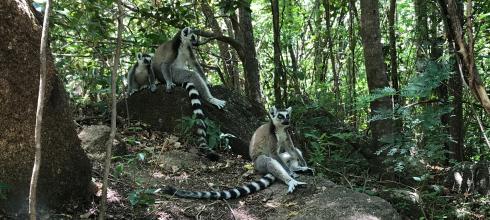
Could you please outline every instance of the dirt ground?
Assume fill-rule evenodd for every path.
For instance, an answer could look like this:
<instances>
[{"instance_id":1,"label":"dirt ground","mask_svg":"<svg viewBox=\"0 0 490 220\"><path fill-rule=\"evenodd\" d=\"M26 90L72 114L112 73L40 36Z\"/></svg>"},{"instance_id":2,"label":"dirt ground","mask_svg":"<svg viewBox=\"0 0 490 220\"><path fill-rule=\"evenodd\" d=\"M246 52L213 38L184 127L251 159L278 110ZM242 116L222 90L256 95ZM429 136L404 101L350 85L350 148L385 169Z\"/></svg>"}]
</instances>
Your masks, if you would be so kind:
<instances>
[{"instance_id":1,"label":"dirt ground","mask_svg":"<svg viewBox=\"0 0 490 220\"><path fill-rule=\"evenodd\" d=\"M222 200L196 200L176 198L162 192L166 185L171 185L178 188L200 190L218 190L241 185L252 180L260 178L260 175L254 174L252 164L241 157L222 151L222 158L219 163L209 161L196 153L194 146L181 140L175 136L145 128L139 131L132 131L126 130L121 133L121 139L131 144L127 144L128 155L113 160L110 178L108 217L112 219L264 219L275 213L275 204L267 203L272 197L272 191L267 189L243 198L226 201ZM86 212L73 218L94 218L98 212L99 197L94 197L94 200ZM95 185L101 186L103 169L101 161L93 161ZM131 193L148 190L148 193L140 193L138 203L132 206L130 199ZM306 189L299 189L294 192L299 195L306 192ZM141 153L145 155L143 160Z\"/></svg>"}]
</instances>

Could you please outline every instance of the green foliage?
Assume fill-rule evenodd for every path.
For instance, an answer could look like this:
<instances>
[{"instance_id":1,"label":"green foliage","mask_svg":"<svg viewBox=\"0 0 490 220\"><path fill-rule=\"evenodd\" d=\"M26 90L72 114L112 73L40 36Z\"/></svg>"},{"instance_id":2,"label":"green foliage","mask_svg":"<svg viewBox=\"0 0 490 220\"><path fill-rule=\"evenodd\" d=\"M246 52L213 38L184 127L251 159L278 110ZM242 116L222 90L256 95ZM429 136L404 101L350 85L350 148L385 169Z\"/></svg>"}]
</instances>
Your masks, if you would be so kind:
<instances>
[{"instance_id":1,"label":"green foliage","mask_svg":"<svg viewBox=\"0 0 490 220\"><path fill-rule=\"evenodd\" d=\"M128 199L132 206L147 206L151 205L155 203L155 198L160 189L138 189L133 191L128 194Z\"/></svg>"},{"instance_id":2,"label":"green foliage","mask_svg":"<svg viewBox=\"0 0 490 220\"><path fill-rule=\"evenodd\" d=\"M226 133L222 133L218 124L211 120L205 117L204 121L207 126L207 136L208 146L212 149L231 149L231 146L229 144L229 138L235 138L235 136L231 134ZM193 131L197 126L197 120L194 115L191 117L184 117L180 119L182 132L185 136L190 137L193 135Z\"/></svg>"},{"instance_id":3,"label":"green foliage","mask_svg":"<svg viewBox=\"0 0 490 220\"><path fill-rule=\"evenodd\" d=\"M376 112L368 121L372 121L393 118L402 122L402 132L395 135L394 140L386 140L386 144L376 152L377 156L383 154L388 156L385 162L392 165L394 171L399 172L404 172L407 167L415 174L419 172L422 166L421 162L431 164L441 162L445 160L447 152L445 144L452 140L441 120L441 117L450 113L453 109L442 100L431 101L430 99L435 99L433 92L443 83L449 79L451 73L447 66L452 66L448 63L443 63L427 61L424 72L412 78L405 87L401 88L400 95L407 102L415 102L404 106L395 106L393 113L391 110ZM367 97L360 98L359 103L368 103L381 97L394 95L395 91L388 88L376 91Z\"/></svg>"}]
</instances>

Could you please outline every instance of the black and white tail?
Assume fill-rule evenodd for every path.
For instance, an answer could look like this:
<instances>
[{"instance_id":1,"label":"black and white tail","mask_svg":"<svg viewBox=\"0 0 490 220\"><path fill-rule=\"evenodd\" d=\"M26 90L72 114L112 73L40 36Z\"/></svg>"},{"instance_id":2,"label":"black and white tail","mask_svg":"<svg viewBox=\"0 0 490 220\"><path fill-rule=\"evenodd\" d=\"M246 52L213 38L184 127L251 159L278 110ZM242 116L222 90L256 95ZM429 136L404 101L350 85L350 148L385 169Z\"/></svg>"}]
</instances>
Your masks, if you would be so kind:
<instances>
[{"instance_id":1,"label":"black and white tail","mask_svg":"<svg viewBox=\"0 0 490 220\"><path fill-rule=\"evenodd\" d=\"M207 141L207 126L204 120L205 118L202 108L202 105L200 99L200 95L198 91L192 82L186 82L181 85L187 90L189 98L191 99L192 109L196 119L197 128L197 132L198 139L199 149L206 154L206 155L210 160L215 161L219 160L219 156L216 152L209 148Z\"/></svg>"},{"instance_id":2,"label":"black and white tail","mask_svg":"<svg viewBox=\"0 0 490 220\"><path fill-rule=\"evenodd\" d=\"M258 180L249 183L240 187L236 187L231 189L219 191L193 191L183 190L177 189L173 187L167 187L164 191L168 194L183 198L204 199L232 199L247 195L264 189L270 186L276 179L272 174L266 174Z\"/></svg>"}]
</instances>

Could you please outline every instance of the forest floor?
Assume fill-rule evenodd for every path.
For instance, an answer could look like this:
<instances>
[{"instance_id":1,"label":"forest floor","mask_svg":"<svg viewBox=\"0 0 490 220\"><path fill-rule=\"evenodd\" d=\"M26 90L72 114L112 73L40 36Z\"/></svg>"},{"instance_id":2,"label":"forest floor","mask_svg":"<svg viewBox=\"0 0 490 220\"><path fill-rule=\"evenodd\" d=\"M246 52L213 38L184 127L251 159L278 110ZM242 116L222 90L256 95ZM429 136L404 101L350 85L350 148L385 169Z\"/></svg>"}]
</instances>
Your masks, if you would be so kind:
<instances>
[{"instance_id":1,"label":"forest floor","mask_svg":"<svg viewBox=\"0 0 490 220\"><path fill-rule=\"evenodd\" d=\"M186 142L185 134L171 134L153 130L147 125L140 123L134 123L130 126L118 124L118 138L120 142L113 157L109 182L107 219L264 219L277 214L277 205L270 199L275 196L273 190L267 189L240 199L228 200L196 200L176 198L163 192L165 186L204 191L238 186L261 177L253 173L253 167L250 161L226 151L220 151L222 157L219 162L212 162L197 154L195 146ZM437 219L444 216L461 217L465 219L485 219L489 211L489 199L470 195L438 194L432 191L418 191L421 204L408 204L406 200L388 200L406 220L425 216L430 219ZM100 208L100 188L102 184L103 159L92 159L93 171L93 179L98 190L97 194L87 206L69 207L50 214L48 219L93 219L98 215ZM330 172L332 181L358 191L377 196L385 189L402 189L401 184L393 187L393 182L384 185L378 178L362 174L349 173L345 170L341 172L327 170L323 172ZM307 198L319 189L314 183L304 188L300 188L290 195L292 201L297 197ZM90 119L80 123L79 130L85 125L101 124L100 119ZM295 216L295 207L302 204L286 204L290 211L287 215ZM122 146L126 152L118 152ZM424 209L424 214L415 214ZM106 120L103 124L109 125Z\"/></svg>"},{"instance_id":2,"label":"forest floor","mask_svg":"<svg viewBox=\"0 0 490 220\"><path fill-rule=\"evenodd\" d=\"M108 210L107 214L110 219L250 219L263 219L275 212L274 204L268 203L272 193L265 190L238 200L195 200L175 198L162 192L163 188L169 184L179 188L199 190L205 191L243 185L245 183L259 178L261 176L253 174L253 167L251 163L240 156L229 153L223 153L220 162L212 162L203 157L198 155L193 147L177 136L157 131L153 131L143 124L127 128L117 128L122 140L127 143L126 147L128 152L125 156L115 156L113 160L111 174L109 178L108 202ZM93 176L97 187L101 186L103 170L103 160L93 160ZM100 197L96 197L85 213L81 214L80 218L92 218L98 214ZM304 190L295 190L296 196L302 196Z\"/></svg>"}]
</instances>

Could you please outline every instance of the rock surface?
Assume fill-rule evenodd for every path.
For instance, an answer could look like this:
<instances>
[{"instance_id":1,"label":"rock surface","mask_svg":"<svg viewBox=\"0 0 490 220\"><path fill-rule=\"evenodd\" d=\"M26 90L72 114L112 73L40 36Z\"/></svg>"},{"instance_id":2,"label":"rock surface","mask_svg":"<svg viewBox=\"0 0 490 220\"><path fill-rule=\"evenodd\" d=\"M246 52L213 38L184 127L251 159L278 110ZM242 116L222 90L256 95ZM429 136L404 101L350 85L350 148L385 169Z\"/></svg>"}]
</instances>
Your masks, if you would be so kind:
<instances>
[{"instance_id":1,"label":"rock surface","mask_svg":"<svg viewBox=\"0 0 490 220\"><path fill-rule=\"evenodd\" d=\"M230 133L238 138L230 138L230 145L233 152L248 157L248 144L253 133L266 119L266 114L261 108L254 105L239 95L222 87L214 87L210 89L214 96L227 102L225 107L221 110L206 102L203 102L204 114L210 119L220 126L220 130L224 133ZM142 90L133 94L127 100L130 118L132 120L137 120L152 125L153 129L173 133L180 124L179 119L186 117L192 117L192 111L190 101L186 92L183 88L179 87L174 88L172 93L165 93L163 88L160 84L156 93L152 93L148 90ZM123 100L118 103L118 114L127 118L126 109L126 102Z\"/></svg>"},{"instance_id":2,"label":"rock surface","mask_svg":"<svg viewBox=\"0 0 490 220\"><path fill-rule=\"evenodd\" d=\"M40 60L39 55L41 28L31 10L30 1L9 1L0 1L0 15L3 19L0 23L0 64L1 73L0 78L0 183L8 185L7 200L0 199L0 212L5 211L10 215L27 212L27 206L30 181L34 158L34 133L39 81ZM48 68L42 129L42 160L37 191L39 208L53 208L67 203L72 200L83 201L88 198L88 188L91 178L91 167L90 162L80 147L68 102L68 97L61 82L57 77L52 58L48 50Z\"/></svg>"}]
</instances>

